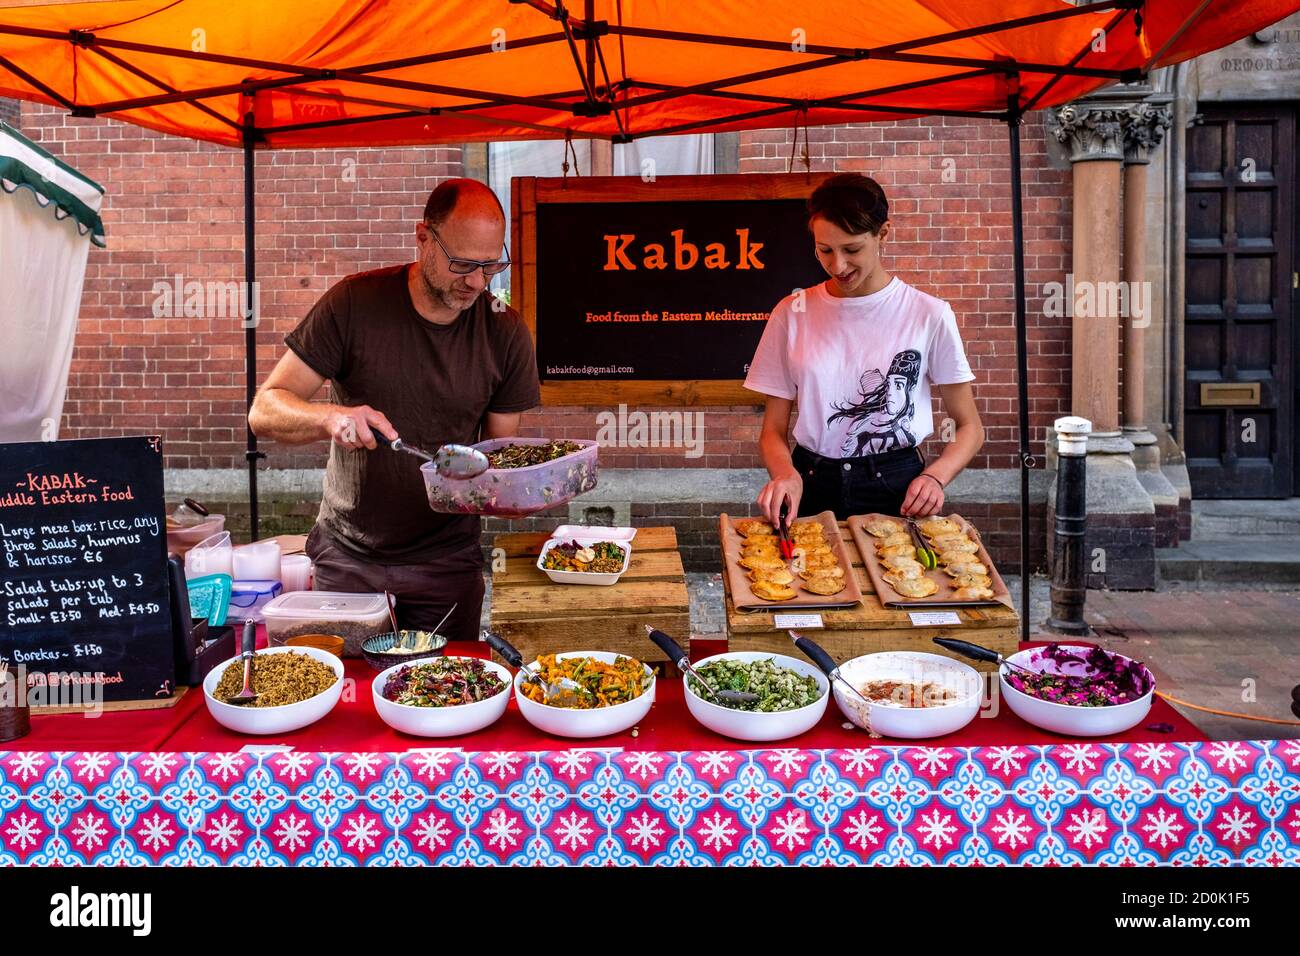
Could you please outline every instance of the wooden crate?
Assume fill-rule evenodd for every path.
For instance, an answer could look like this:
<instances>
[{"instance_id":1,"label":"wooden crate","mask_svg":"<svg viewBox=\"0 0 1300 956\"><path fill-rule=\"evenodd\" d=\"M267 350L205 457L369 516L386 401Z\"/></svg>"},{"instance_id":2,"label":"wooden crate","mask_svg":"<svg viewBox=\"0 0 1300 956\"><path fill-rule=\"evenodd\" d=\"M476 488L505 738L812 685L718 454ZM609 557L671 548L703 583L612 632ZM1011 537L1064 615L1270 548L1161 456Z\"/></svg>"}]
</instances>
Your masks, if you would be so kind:
<instances>
[{"instance_id":1,"label":"wooden crate","mask_svg":"<svg viewBox=\"0 0 1300 956\"><path fill-rule=\"evenodd\" d=\"M666 661L665 655L646 637L645 624L664 631L686 649L690 635L689 602L685 576L674 527L641 528L633 542L629 568L616 585L606 586L556 584L535 566L547 533L502 534L495 539L495 546L505 552L505 568L492 574L491 628L517 647L527 662L540 654L579 650L606 650L628 655L649 662Z\"/></svg>"},{"instance_id":2,"label":"wooden crate","mask_svg":"<svg viewBox=\"0 0 1300 956\"><path fill-rule=\"evenodd\" d=\"M806 635L821 645L838 663L869 653L904 650L936 653L956 658L982 671L994 671L994 665L974 662L950 653L931 642L934 637L958 638L991 648L1006 656L1019 648L1019 617L1014 610L1004 607L955 608L962 624L949 626L925 627L913 625L907 611L884 608L878 599L871 580L865 571L861 555L844 521L839 528L863 594L863 604L852 609L820 612L825 628L807 630ZM776 630L774 623L774 613L798 613L798 608L756 612L737 612L728 587L726 598L728 649L733 650L751 650L800 656L785 630Z\"/></svg>"}]
</instances>

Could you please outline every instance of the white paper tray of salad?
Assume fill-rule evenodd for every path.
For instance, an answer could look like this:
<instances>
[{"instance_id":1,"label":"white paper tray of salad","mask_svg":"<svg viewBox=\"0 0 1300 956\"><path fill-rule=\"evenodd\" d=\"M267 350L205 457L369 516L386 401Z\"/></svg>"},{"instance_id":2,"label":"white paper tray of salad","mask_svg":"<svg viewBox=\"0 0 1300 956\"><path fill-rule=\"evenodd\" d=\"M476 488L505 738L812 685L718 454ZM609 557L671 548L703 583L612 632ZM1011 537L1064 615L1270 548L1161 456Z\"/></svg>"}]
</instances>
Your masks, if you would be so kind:
<instances>
[{"instance_id":1,"label":"white paper tray of salad","mask_svg":"<svg viewBox=\"0 0 1300 956\"><path fill-rule=\"evenodd\" d=\"M631 529L592 528L583 526L563 526L543 545L536 566L555 583L606 586L616 584L629 567L632 548L630 538L615 537L604 532L623 530L635 531ZM573 529L584 533L562 536L557 532Z\"/></svg>"}]
</instances>

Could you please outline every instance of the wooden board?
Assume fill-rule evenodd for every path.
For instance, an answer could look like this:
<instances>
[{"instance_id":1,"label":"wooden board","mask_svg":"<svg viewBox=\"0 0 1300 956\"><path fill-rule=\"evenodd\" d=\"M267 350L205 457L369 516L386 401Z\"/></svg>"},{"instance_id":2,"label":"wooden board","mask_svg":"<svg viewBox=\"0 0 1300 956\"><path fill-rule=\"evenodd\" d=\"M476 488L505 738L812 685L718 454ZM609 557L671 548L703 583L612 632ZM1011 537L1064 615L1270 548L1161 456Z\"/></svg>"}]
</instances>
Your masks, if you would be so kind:
<instances>
[{"instance_id":1,"label":"wooden board","mask_svg":"<svg viewBox=\"0 0 1300 956\"><path fill-rule=\"evenodd\" d=\"M798 575L790 586L797 596L787 601L774 601L761 598L754 593L744 568L738 564L745 539L736 528L732 519L724 513L720 517L719 537L721 546L724 575L728 580L728 590L738 611L752 613L768 608L775 610L786 609L792 612L825 608L850 608L861 603L861 593L849 554L849 545L838 532L837 522L832 512L827 511L815 517L823 526L826 543L831 546L840 568L846 572L844 589L839 594L826 596L804 590Z\"/></svg>"},{"instance_id":2,"label":"wooden board","mask_svg":"<svg viewBox=\"0 0 1300 956\"><path fill-rule=\"evenodd\" d=\"M866 531L865 523L872 518L889 516L876 515L850 516L846 523L876 592L885 606L903 609L912 608L938 608L947 609L960 606L997 606L1014 607L1009 591L991 558L977 530L971 523L958 514L946 516L955 521L966 535L978 545L977 558L988 568L994 599L985 601L963 602L954 600L951 580L941 568L925 572L926 577L935 582L939 589L936 593L926 598L908 598L895 592L884 579L884 570L876 553L872 536Z\"/></svg>"},{"instance_id":3,"label":"wooden board","mask_svg":"<svg viewBox=\"0 0 1300 956\"><path fill-rule=\"evenodd\" d=\"M670 527L641 528L633 542L629 571L613 586L557 585L536 568L536 559L548 535L544 533L500 534L494 543L506 556L504 568L494 572L490 612L493 630L516 646L527 661L540 654L576 650L608 650L651 662L665 661L663 653L646 638L646 624L664 631L687 647L690 633L689 598L674 528Z\"/></svg>"},{"instance_id":4,"label":"wooden board","mask_svg":"<svg viewBox=\"0 0 1300 956\"><path fill-rule=\"evenodd\" d=\"M191 688L182 686L169 696L151 700L124 701L104 703L101 710L105 713L167 709L176 705ZM30 708L31 716L48 716L87 713L86 708L73 706L39 706Z\"/></svg>"},{"instance_id":5,"label":"wooden board","mask_svg":"<svg viewBox=\"0 0 1300 956\"><path fill-rule=\"evenodd\" d=\"M863 595L862 604L852 609L819 612L825 627L806 632L839 661L884 650L909 650L940 654L962 660L979 670L992 670L992 666L978 664L952 654L932 643L933 637L954 637L989 647L1007 656L1019 648L1019 618L1014 610L1003 606L952 608L961 621L957 625L933 627L914 626L908 612L883 607L864 568L860 551L851 539L846 523L840 521L839 527ZM783 611L737 612L725 577L726 597L726 623L729 649L789 654L793 645L786 631L775 629L774 614Z\"/></svg>"}]
</instances>

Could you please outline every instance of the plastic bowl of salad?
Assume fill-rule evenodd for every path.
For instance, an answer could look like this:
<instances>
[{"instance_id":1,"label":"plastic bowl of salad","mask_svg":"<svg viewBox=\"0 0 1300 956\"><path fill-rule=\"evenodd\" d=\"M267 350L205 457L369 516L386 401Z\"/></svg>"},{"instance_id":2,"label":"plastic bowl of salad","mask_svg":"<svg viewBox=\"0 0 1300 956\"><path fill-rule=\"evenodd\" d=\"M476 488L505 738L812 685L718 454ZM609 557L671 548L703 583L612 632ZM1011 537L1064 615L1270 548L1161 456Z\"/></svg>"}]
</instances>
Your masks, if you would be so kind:
<instances>
[{"instance_id":1,"label":"plastic bowl of salad","mask_svg":"<svg viewBox=\"0 0 1300 956\"><path fill-rule=\"evenodd\" d=\"M512 676L509 670L493 661L470 657L436 656L400 662L379 673L372 682L372 693L375 709L382 720L395 730L420 737L446 737L472 733L490 725L501 717L509 702Z\"/></svg>"},{"instance_id":2,"label":"plastic bowl of salad","mask_svg":"<svg viewBox=\"0 0 1300 956\"><path fill-rule=\"evenodd\" d=\"M1145 665L1131 658L1089 645L1052 644L1018 652L1007 659L1010 664L1017 664L1036 675L1005 665L1000 670L1000 684L1003 698L1013 712L1027 722L1045 730L1070 736L1097 737L1123 733L1140 723L1149 713L1155 688L1154 677Z\"/></svg>"},{"instance_id":3,"label":"plastic bowl of salad","mask_svg":"<svg viewBox=\"0 0 1300 956\"><path fill-rule=\"evenodd\" d=\"M709 730L734 739L757 742L783 740L803 734L817 724L825 713L830 696L828 679L817 667L806 661L782 655L759 652L737 651L712 656L695 663L694 668L717 690L737 690L756 694L760 700L743 708L715 703L704 688L698 687L694 678L688 675L683 678L685 702L692 716Z\"/></svg>"}]
</instances>

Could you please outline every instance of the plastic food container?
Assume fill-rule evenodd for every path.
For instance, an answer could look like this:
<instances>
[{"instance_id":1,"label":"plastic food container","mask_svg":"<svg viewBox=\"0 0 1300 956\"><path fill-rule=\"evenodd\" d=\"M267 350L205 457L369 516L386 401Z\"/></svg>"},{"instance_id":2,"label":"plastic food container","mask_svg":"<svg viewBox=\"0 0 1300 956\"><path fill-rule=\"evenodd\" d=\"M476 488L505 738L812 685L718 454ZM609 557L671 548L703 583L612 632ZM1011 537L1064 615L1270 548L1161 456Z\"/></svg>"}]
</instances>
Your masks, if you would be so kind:
<instances>
[{"instance_id":1,"label":"plastic food container","mask_svg":"<svg viewBox=\"0 0 1300 956\"><path fill-rule=\"evenodd\" d=\"M311 583L312 562L310 557L304 554L291 554L282 556L280 560L280 579L284 587L284 592L305 591L310 589Z\"/></svg>"},{"instance_id":2,"label":"plastic food container","mask_svg":"<svg viewBox=\"0 0 1300 956\"><path fill-rule=\"evenodd\" d=\"M221 514L211 514L200 522L189 525L178 525L168 519L166 534L169 551L179 552L187 550L209 538L224 531L225 516Z\"/></svg>"},{"instance_id":3,"label":"plastic food container","mask_svg":"<svg viewBox=\"0 0 1300 956\"><path fill-rule=\"evenodd\" d=\"M262 621L265 606L281 593L282 585L279 580L237 580L233 581L227 621Z\"/></svg>"},{"instance_id":4,"label":"plastic food container","mask_svg":"<svg viewBox=\"0 0 1300 956\"><path fill-rule=\"evenodd\" d=\"M392 631L387 606L383 593L356 593L313 591L302 591L283 594L263 607L262 613L267 625L268 643L273 646L282 645L287 638L302 634L331 634L344 638L344 657L358 657L362 655L362 644L367 638Z\"/></svg>"},{"instance_id":5,"label":"plastic food container","mask_svg":"<svg viewBox=\"0 0 1300 956\"><path fill-rule=\"evenodd\" d=\"M545 542L537 560L537 567L555 583L584 585L607 586L615 584L628 569L632 552L630 540L617 540L610 536L598 535L580 535L582 536L554 537ZM576 540L580 545L593 545L600 542L613 542L624 550L624 560L621 568L615 572L588 572L555 570L544 567L543 563L550 550L557 545L569 543Z\"/></svg>"},{"instance_id":6,"label":"plastic food container","mask_svg":"<svg viewBox=\"0 0 1300 956\"><path fill-rule=\"evenodd\" d=\"M215 574L224 574L233 578L233 553L230 532L221 531L202 540L185 554L185 574L187 579Z\"/></svg>"},{"instance_id":7,"label":"plastic food container","mask_svg":"<svg viewBox=\"0 0 1300 956\"><path fill-rule=\"evenodd\" d=\"M233 564L233 575L236 580L280 580L281 570L281 544L275 540L265 540L233 548L232 560Z\"/></svg>"},{"instance_id":8,"label":"plastic food container","mask_svg":"<svg viewBox=\"0 0 1300 956\"><path fill-rule=\"evenodd\" d=\"M473 479L448 479L438 473L431 462L421 465L430 507L436 512L511 517L525 516L566 503L578 495L596 488L598 467L598 442L581 440L574 443L582 446L579 451L545 463L520 468L490 469ZM545 445L551 439L510 437L480 442L472 447L490 453L509 444Z\"/></svg>"}]
</instances>

